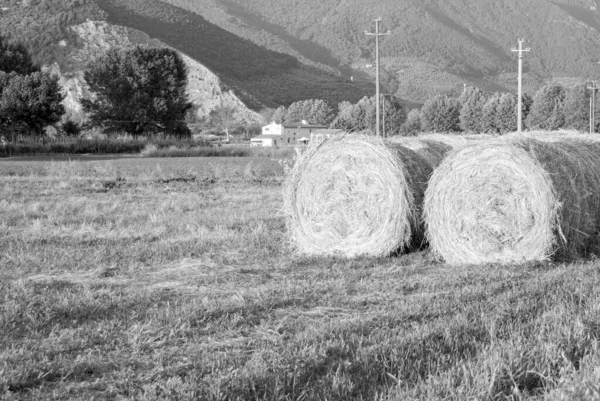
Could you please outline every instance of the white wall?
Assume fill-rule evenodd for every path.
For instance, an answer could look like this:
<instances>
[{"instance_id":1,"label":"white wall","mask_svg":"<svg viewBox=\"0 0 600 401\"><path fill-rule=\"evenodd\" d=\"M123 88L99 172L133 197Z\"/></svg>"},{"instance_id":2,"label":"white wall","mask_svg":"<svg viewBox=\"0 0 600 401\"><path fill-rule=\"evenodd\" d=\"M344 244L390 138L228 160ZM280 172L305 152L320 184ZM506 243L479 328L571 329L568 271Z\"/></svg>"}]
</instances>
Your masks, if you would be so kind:
<instances>
[{"instance_id":1,"label":"white wall","mask_svg":"<svg viewBox=\"0 0 600 401\"><path fill-rule=\"evenodd\" d=\"M283 125L279 124L273 122L273 123L267 125L262 127L262 134L265 135L282 135L283 127Z\"/></svg>"}]
</instances>

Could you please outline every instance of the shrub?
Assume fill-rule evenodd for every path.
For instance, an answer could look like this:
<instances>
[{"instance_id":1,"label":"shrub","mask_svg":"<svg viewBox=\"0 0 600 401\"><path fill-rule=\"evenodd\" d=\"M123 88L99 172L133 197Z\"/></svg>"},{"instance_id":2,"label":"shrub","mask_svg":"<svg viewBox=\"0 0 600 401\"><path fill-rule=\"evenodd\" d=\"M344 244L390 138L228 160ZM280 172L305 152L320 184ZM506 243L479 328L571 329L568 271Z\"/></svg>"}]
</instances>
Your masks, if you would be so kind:
<instances>
[{"instance_id":1,"label":"shrub","mask_svg":"<svg viewBox=\"0 0 600 401\"><path fill-rule=\"evenodd\" d=\"M421 123L423 131L446 132L455 132L460 131L460 105L457 99L444 95L439 95L426 101L421 110Z\"/></svg>"},{"instance_id":2,"label":"shrub","mask_svg":"<svg viewBox=\"0 0 600 401\"><path fill-rule=\"evenodd\" d=\"M418 134L421 130L421 115L420 110L416 109L412 109L408 114L407 118L405 122L402 126L401 131L404 135L409 136L414 136Z\"/></svg>"},{"instance_id":3,"label":"shrub","mask_svg":"<svg viewBox=\"0 0 600 401\"><path fill-rule=\"evenodd\" d=\"M566 92L565 88L561 85L557 83L551 83L538 90L534 97L530 112L526 120L527 128L535 130L556 130L562 128L565 122L564 107Z\"/></svg>"}]
</instances>

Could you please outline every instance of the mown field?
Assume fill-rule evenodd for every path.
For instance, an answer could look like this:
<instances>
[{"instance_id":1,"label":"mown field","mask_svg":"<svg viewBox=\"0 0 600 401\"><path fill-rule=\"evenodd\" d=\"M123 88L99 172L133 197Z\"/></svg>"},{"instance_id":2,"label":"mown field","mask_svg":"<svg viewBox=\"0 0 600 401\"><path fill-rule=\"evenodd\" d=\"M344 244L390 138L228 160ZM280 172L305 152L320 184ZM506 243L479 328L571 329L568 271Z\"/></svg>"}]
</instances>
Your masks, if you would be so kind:
<instances>
[{"instance_id":1,"label":"mown field","mask_svg":"<svg viewBox=\"0 0 600 401\"><path fill-rule=\"evenodd\" d=\"M0 161L0 399L279 400L388 400L433 399L466 400L539 399L600 400L600 260L565 264L543 263L510 266L450 267L433 259L427 252L382 259L309 258L296 256L286 238L281 195L283 168L277 159L265 158L133 158L84 162Z\"/></svg>"}]
</instances>

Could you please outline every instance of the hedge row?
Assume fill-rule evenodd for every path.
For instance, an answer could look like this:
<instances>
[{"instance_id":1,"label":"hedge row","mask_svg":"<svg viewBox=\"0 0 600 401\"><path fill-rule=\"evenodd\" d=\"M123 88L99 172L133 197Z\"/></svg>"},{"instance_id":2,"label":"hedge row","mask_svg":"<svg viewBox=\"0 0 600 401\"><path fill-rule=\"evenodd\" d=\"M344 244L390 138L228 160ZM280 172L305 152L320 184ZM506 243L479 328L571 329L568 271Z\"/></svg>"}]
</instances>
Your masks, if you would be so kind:
<instances>
[{"instance_id":1,"label":"hedge row","mask_svg":"<svg viewBox=\"0 0 600 401\"><path fill-rule=\"evenodd\" d=\"M290 147L274 148L253 147L243 146L233 146L229 145L220 147L209 147L203 146L183 147L179 146L163 147L159 147L152 144L148 144L141 153L142 157L270 157L274 158L289 157L293 157L295 154L294 148Z\"/></svg>"},{"instance_id":2,"label":"hedge row","mask_svg":"<svg viewBox=\"0 0 600 401\"><path fill-rule=\"evenodd\" d=\"M73 141L58 143L11 143L0 145L0 157L44 155L53 154L107 154L140 153L147 145L151 144L155 146L159 149L175 146L182 148L189 148L198 144L190 140L163 139L150 141L144 140L99 139L78 139Z\"/></svg>"}]
</instances>

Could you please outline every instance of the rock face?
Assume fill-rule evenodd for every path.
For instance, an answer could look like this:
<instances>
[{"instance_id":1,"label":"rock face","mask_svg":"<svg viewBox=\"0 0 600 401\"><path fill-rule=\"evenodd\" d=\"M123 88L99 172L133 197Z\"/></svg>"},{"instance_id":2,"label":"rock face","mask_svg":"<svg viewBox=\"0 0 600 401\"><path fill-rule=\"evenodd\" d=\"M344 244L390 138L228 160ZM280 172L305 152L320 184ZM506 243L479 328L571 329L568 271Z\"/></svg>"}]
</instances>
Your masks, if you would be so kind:
<instances>
[{"instance_id":1,"label":"rock face","mask_svg":"<svg viewBox=\"0 0 600 401\"><path fill-rule=\"evenodd\" d=\"M70 65L69 71L61 71L58 65L47 66L45 70L60 76L59 82L62 87L66 97L63 103L67 110L67 116L78 123L85 119L81 105L80 98L90 95L83 74L88 65L103 54L109 49L115 47L126 49L142 44L151 47L170 47L160 41L150 38L147 34L134 29L113 25L103 21L88 21L70 28L79 36L80 40L69 55ZM187 90L190 102L194 105L199 119L206 118L216 108L220 106L226 106L232 109L238 121L245 121L249 123L255 123L260 121L259 114L247 108L231 90L224 89L220 79L207 68L200 63L184 54L180 53L188 69L188 81Z\"/></svg>"}]
</instances>

